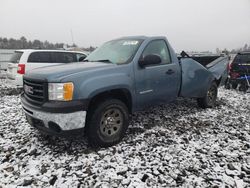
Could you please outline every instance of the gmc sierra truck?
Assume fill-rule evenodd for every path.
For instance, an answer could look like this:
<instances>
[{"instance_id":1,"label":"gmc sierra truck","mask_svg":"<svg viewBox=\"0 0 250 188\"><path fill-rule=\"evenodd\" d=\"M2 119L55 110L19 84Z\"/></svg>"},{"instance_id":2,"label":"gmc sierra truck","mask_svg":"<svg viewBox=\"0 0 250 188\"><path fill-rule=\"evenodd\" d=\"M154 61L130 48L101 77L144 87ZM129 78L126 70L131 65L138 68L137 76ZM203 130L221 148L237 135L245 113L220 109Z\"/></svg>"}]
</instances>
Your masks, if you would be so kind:
<instances>
[{"instance_id":1,"label":"gmc sierra truck","mask_svg":"<svg viewBox=\"0 0 250 188\"><path fill-rule=\"evenodd\" d=\"M214 106L217 96L217 89L222 80L228 76L224 75L227 70L228 58L219 56L190 57L184 52L178 57L165 37L141 37L126 37L117 39L107 42L93 52L81 63L74 63L41 68L36 69L24 75L23 86L24 84L24 91L21 96L21 103L28 122L42 132L50 135L63 136L79 134L84 132L92 146L108 147L117 143L122 139L129 125L129 115L135 111L142 110L149 106L170 102L174 100L178 97L187 97L196 98L201 108L209 108Z\"/></svg>"}]
</instances>

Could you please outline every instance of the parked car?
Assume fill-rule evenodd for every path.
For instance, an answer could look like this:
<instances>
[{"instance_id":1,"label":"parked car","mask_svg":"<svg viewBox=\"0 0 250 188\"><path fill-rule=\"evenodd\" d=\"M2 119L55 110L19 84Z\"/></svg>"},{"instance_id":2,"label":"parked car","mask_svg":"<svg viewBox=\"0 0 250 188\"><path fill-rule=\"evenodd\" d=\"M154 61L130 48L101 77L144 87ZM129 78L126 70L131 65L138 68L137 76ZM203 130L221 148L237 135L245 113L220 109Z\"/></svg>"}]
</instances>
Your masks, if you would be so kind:
<instances>
[{"instance_id":1,"label":"parked car","mask_svg":"<svg viewBox=\"0 0 250 188\"><path fill-rule=\"evenodd\" d=\"M234 89L238 89L236 88L240 85L239 89L245 90L248 88L240 88L245 86L246 85L241 83L245 83L246 78L245 80L244 78L250 76L250 52L241 52L236 55L232 62L229 66L229 76L227 88L230 88L230 86Z\"/></svg>"},{"instance_id":2,"label":"parked car","mask_svg":"<svg viewBox=\"0 0 250 188\"><path fill-rule=\"evenodd\" d=\"M93 52L81 63L68 64L41 68L30 72L24 76L24 92L21 96L21 103L29 123L45 134L50 134L60 136L73 135L85 132L91 145L107 147L117 143L123 138L129 124L129 114L157 104L167 103L174 100L179 96L196 98L200 107L205 108L214 107L217 96L217 88L221 81L222 76L226 71L228 61L228 57L205 58L199 57L198 62L184 55L178 59L174 51L165 37L126 37L107 42Z\"/></svg>"},{"instance_id":3,"label":"parked car","mask_svg":"<svg viewBox=\"0 0 250 188\"><path fill-rule=\"evenodd\" d=\"M3 72L7 71L7 67L9 62L10 62L10 59L13 54L15 50L7 49L0 49L0 71L5 71Z\"/></svg>"},{"instance_id":4,"label":"parked car","mask_svg":"<svg viewBox=\"0 0 250 188\"><path fill-rule=\"evenodd\" d=\"M49 66L68 63L75 62L83 61L86 58L87 54L82 52L75 51L55 50L16 50L10 60L11 63L8 63L7 74L8 81L18 86L22 86L23 84L23 76L26 72L40 67Z\"/></svg>"}]
</instances>

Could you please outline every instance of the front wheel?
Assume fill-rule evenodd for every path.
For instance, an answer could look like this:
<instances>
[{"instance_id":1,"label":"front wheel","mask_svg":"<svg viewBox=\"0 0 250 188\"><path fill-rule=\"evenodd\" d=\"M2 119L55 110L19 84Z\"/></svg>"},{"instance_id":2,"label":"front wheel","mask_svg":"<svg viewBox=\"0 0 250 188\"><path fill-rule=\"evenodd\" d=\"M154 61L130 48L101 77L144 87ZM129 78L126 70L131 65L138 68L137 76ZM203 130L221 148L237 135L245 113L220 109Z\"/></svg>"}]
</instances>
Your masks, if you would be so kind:
<instances>
[{"instance_id":1,"label":"front wheel","mask_svg":"<svg viewBox=\"0 0 250 188\"><path fill-rule=\"evenodd\" d=\"M239 90L239 91L246 92L247 92L248 88L248 86L244 83L240 85Z\"/></svg>"},{"instance_id":2,"label":"front wheel","mask_svg":"<svg viewBox=\"0 0 250 188\"><path fill-rule=\"evenodd\" d=\"M214 107L215 103L217 98L218 88L217 84L214 82L213 81L211 85L207 91L206 96L202 98L198 98L197 100L198 104L199 107L204 108L210 108Z\"/></svg>"},{"instance_id":3,"label":"front wheel","mask_svg":"<svg viewBox=\"0 0 250 188\"><path fill-rule=\"evenodd\" d=\"M87 122L86 132L88 139L90 145L94 147L108 147L120 142L123 137L124 136L129 124L129 115L127 107L124 103L119 100L115 99L109 99L107 100L99 103L94 106L89 119Z\"/></svg>"}]
</instances>

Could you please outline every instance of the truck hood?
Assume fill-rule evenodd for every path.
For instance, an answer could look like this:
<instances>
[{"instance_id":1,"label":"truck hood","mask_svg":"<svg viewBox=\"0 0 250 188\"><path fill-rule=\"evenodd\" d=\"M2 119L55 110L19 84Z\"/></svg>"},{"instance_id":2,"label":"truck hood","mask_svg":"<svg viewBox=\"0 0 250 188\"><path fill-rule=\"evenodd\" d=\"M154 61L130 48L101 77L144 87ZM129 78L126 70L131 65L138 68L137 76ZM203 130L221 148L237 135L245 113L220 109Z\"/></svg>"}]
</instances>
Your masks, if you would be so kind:
<instances>
[{"instance_id":1,"label":"truck hood","mask_svg":"<svg viewBox=\"0 0 250 188\"><path fill-rule=\"evenodd\" d=\"M108 69L112 67L117 66L116 64L97 62L78 62L76 63L71 63L59 65L52 66L48 66L31 70L26 73L24 77L37 79L58 81L64 78L73 74L84 72L88 71L88 72L93 70Z\"/></svg>"}]
</instances>

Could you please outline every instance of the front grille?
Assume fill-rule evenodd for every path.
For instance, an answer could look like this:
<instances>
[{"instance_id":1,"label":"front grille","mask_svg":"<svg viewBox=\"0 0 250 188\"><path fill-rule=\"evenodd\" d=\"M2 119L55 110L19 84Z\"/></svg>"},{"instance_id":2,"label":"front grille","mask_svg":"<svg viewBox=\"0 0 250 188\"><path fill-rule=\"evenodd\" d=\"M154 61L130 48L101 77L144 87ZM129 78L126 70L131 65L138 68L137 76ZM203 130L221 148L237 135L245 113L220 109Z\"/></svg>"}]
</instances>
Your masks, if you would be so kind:
<instances>
[{"instance_id":1,"label":"front grille","mask_svg":"<svg viewBox=\"0 0 250 188\"><path fill-rule=\"evenodd\" d=\"M43 104L47 99L47 86L46 82L40 80L36 80L24 79L24 94L26 99L30 102L34 104L39 105Z\"/></svg>"}]
</instances>

